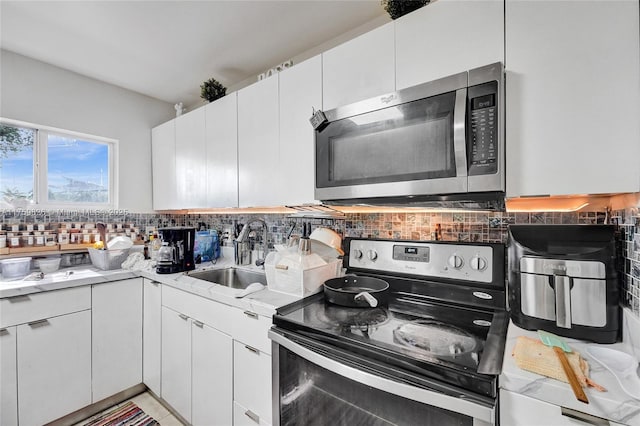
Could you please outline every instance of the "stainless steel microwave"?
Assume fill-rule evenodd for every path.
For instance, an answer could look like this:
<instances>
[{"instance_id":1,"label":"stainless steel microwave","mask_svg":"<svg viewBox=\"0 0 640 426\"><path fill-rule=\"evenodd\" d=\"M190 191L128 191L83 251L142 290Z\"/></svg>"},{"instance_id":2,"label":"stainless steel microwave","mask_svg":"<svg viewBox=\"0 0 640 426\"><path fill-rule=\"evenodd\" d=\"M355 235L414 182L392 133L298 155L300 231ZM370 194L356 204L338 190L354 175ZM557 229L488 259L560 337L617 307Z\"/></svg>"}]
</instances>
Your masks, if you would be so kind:
<instances>
[{"instance_id":1,"label":"stainless steel microwave","mask_svg":"<svg viewBox=\"0 0 640 426\"><path fill-rule=\"evenodd\" d=\"M315 198L329 204L369 204L428 205L432 202L470 202L484 208L504 207L505 176L504 118L504 75L502 63L496 63L325 112L327 122L315 131Z\"/></svg>"}]
</instances>

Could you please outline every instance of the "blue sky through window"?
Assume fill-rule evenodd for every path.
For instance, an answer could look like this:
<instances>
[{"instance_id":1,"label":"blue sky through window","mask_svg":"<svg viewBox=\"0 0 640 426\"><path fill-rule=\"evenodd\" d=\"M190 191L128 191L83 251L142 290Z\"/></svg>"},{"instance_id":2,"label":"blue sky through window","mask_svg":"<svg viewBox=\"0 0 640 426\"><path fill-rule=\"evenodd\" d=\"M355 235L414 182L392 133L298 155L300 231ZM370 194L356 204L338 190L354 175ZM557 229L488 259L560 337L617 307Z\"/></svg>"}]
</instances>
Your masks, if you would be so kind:
<instances>
[{"instance_id":1,"label":"blue sky through window","mask_svg":"<svg viewBox=\"0 0 640 426\"><path fill-rule=\"evenodd\" d=\"M49 134L47 143L48 195L49 201L78 202L93 202L104 203L108 202L109 174L109 144L92 142Z\"/></svg>"}]
</instances>

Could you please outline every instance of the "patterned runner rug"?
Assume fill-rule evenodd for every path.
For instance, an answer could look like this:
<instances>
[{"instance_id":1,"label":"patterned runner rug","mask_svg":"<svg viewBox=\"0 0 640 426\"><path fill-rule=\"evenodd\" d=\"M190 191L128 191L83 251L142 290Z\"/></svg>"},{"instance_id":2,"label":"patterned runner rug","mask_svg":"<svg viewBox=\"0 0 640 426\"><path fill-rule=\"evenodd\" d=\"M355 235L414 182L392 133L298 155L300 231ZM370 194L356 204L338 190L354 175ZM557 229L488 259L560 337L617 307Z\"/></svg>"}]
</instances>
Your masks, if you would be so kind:
<instances>
[{"instance_id":1,"label":"patterned runner rug","mask_svg":"<svg viewBox=\"0 0 640 426\"><path fill-rule=\"evenodd\" d=\"M120 406L85 424L84 426L149 426L160 425L157 421L148 415L131 401Z\"/></svg>"}]
</instances>

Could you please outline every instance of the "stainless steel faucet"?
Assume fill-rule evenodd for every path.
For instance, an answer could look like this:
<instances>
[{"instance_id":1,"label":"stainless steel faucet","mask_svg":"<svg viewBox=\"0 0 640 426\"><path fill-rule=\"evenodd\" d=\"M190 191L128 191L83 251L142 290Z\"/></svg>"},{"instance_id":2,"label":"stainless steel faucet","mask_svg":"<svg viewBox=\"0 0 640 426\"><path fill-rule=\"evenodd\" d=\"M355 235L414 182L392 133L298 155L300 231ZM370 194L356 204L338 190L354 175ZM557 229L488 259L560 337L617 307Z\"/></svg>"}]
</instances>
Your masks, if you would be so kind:
<instances>
[{"instance_id":1,"label":"stainless steel faucet","mask_svg":"<svg viewBox=\"0 0 640 426\"><path fill-rule=\"evenodd\" d=\"M261 219L253 219L245 224L239 234L234 243L235 255L235 261L237 265L246 265L251 263L250 254L250 250L247 239L248 239L250 230L250 225L257 222L261 223L263 230L263 255L255 261L256 266L263 266L264 264L268 246L267 239L267 233L268 229L265 221ZM249 253L246 252L248 249Z\"/></svg>"}]
</instances>

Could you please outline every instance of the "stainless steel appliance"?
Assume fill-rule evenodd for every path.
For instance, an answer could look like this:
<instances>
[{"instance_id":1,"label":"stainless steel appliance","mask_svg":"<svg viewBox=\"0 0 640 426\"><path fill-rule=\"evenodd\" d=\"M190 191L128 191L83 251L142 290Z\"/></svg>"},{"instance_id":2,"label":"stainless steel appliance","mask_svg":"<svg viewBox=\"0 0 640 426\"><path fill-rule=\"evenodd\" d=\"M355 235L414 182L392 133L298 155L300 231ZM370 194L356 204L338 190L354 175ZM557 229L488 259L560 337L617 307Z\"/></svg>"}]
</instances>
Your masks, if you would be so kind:
<instances>
[{"instance_id":1,"label":"stainless steel appliance","mask_svg":"<svg viewBox=\"0 0 640 426\"><path fill-rule=\"evenodd\" d=\"M195 228L181 227L158 228L158 230L162 245L158 253L156 268L156 272L162 274L176 273L195 269L194 258Z\"/></svg>"},{"instance_id":2,"label":"stainless steel appliance","mask_svg":"<svg viewBox=\"0 0 640 426\"><path fill-rule=\"evenodd\" d=\"M503 244L479 244L369 239L346 239L344 264L348 266L348 272L357 276L379 278L389 283L388 304L375 307L345 307L327 302L322 292L276 310L269 336L272 340L273 384L273 425L290 425L362 424L371 425L496 425L497 380L502 364L508 318L505 308L504 249Z\"/></svg>"},{"instance_id":3,"label":"stainless steel appliance","mask_svg":"<svg viewBox=\"0 0 640 426\"><path fill-rule=\"evenodd\" d=\"M512 225L509 229L508 258L509 272L509 302L513 323L523 328L533 330L542 329L564 336L604 343L613 343L618 339L620 323L619 290L615 262L615 244L614 227L610 225Z\"/></svg>"},{"instance_id":4,"label":"stainless steel appliance","mask_svg":"<svg viewBox=\"0 0 640 426\"><path fill-rule=\"evenodd\" d=\"M448 77L324 112L328 121L316 129L315 185L315 198L330 204L431 204L448 201L469 202L487 208L504 206L505 176L503 67L499 62Z\"/></svg>"}]
</instances>

